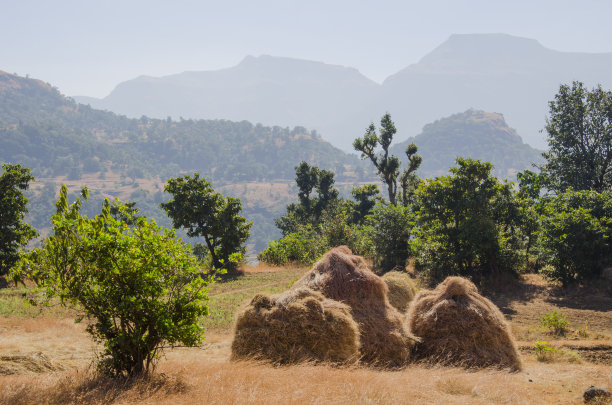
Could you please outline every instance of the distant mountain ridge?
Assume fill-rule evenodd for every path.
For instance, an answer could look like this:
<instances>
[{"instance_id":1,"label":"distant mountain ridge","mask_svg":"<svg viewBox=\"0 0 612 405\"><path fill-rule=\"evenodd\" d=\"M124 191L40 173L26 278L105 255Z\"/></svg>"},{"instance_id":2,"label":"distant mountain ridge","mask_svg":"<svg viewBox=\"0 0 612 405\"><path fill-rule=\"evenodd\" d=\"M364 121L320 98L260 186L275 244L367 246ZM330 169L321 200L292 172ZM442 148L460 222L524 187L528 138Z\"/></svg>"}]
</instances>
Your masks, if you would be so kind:
<instances>
[{"instance_id":1,"label":"distant mountain ridge","mask_svg":"<svg viewBox=\"0 0 612 405\"><path fill-rule=\"evenodd\" d=\"M542 149L546 141L540 131L545 125L548 104L562 83L581 80L591 87L599 83L608 88L612 87L612 53L594 54L561 52L548 49L535 40L516 37L504 34L455 34L420 60L392 75L380 85L370 80L355 69L316 62L267 56L248 57L235 67L207 72L188 72L157 78L143 76L121 83L105 98L74 97L78 101L133 117L144 115L160 118L172 117L245 120L270 125L299 125L314 129L336 146L348 151L354 138L362 135L369 122L378 120L386 111L391 113L400 131L400 140L416 135L424 125L438 118L471 108L501 112L528 144Z\"/></svg>"}]
</instances>

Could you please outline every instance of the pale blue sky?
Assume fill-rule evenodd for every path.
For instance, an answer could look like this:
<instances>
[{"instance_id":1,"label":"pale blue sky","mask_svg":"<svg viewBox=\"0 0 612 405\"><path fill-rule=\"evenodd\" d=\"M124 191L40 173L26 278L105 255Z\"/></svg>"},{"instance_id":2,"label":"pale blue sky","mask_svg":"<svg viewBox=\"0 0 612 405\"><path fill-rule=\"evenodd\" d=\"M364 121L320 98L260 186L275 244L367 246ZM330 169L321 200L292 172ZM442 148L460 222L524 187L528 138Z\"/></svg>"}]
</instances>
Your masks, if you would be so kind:
<instances>
[{"instance_id":1,"label":"pale blue sky","mask_svg":"<svg viewBox=\"0 0 612 405\"><path fill-rule=\"evenodd\" d=\"M106 96L119 82L144 74L158 76L190 70L207 70L233 66L247 55L265 54L301 58L354 67L373 80L380 81L404 67L415 62L454 33L505 33L539 40L544 46L561 51L612 52L612 26L609 22L612 11L612 2L607 0L504 1L486 0L393 1L327 0L204 1L78 0L0 0L0 70L36 77L49 82L68 95Z\"/></svg>"}]
</instances>

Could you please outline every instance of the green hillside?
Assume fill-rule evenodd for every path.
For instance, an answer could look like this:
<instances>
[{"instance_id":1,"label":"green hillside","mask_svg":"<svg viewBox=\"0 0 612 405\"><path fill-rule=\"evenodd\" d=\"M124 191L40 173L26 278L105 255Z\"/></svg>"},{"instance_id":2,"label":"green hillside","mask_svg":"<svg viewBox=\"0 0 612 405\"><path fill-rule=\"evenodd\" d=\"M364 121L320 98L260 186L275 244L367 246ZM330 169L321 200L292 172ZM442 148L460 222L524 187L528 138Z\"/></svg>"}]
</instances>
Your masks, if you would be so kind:
<instances>
[{"instance_id":1,"label":"green hillside","mask_svg":"<svg viewBox=\"0 0 612 405\"><path fill-rule=\"evenodd\" d=\"M454 165L457 156L475 158L491 162L495 166L494 173L497 177L513 179L518 171L532 168L532 163L542 162L541 151L535 149L524 143L519 135L507 125L502 114L473 110L467 111L438 120L424 127L422 133L415 137L397 144L393 148L393 153L405 159L404 149L411 142L415 142L423 159L419 172L422 177L432 177L446 174L449 167Z\"/></svg>"},{"instance_id":2,"label":"green hillside","mask_svg":"<svg viewBox=\"0 0 612 405\"><path fill-rule=\"evenodd\" d=\"M255 221L252 242L259 247L277 234L272 221L281 211L294 193L290 192L295 174L294 167L303 160L315 165L334 170L338 181L351 182L374 179L371 168L354 155L349 155L332 146L315 133L301 127L287 128L254 125L246 121L207 120L133 119L81 105L62 95L50 85L40 81L0 72L0 162L19 163L31 169L39 181L33 185L30 221L38 228L45 228L53 209L52 199L58 183L66 182L74 188L86 185L93 190L89 213L95 213L103 197L118 197L124 200L136 200L144 214L157 218L164 225L171 224L156 205L166 198L162 192L165 179L184 173L199 172L223 192L243 198L246 216ZM254 182L261 186L252 187Z\"/></svg>"}]
</instances>

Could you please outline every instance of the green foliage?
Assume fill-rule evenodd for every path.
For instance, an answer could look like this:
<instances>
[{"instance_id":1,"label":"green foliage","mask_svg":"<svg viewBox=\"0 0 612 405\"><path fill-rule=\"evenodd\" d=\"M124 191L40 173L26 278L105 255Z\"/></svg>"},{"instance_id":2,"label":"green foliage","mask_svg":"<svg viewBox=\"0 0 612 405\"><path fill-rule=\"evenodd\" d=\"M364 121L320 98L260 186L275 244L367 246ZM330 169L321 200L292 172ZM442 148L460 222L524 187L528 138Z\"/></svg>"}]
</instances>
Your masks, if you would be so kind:
<instances>
[{"instance_id":1,"label":"green foliage","mask_svg":"<svg viewBox=\"0 0 612 405\"><path fill-rule=\"evenodd\" d=\"M175 228L185 228L189 237L203 237L212 259L212 264L214 268L228 267L229 272L235 270L235 261L231 259L235 253L244 254L245 250L244 246L249 236L249 231L253 223L247 222L246 218L240 215L242 208L240 200L236 198L226 197L214 190L209 182L202 178L197 173L192 177L188 175L168 180L164 190L172 195L173 199L160 205L172 219Z\"/></svg>"},{"instance_id":2,"label":"green foliage","mask_svg":"<svg viewBox=\"0 0 612 405\"><path fill-rule=\"evenodd\" d=\"M611 262L612 250L612 195L606 192L600 193L593 191L575 191L570 189L544 202L539 241L542 260L550 266L545 274L551 279L559 281L564 285L599 276L602 269Z\"/></svg>"},{"instance_id":3,"label":"green foliage","mask_svg":"<svg viewBox=\"0 0 612 405\"><path fill-rule=\"evenodd\" d=\"M552 360L557 352L557 349L553 347L546 341L535 341L535 352L537 360L541 362L547 362Z\"/></svg>"},{"instance_id":4,"label":"green foliage","mask_svg":"<svg viewBox=\"0 0 612 405\"><path fill-rule=\"evenodd\" d=\"M275 241L270 241L268 247L258 254L258 260L273 265L283 265L292 263L301 264L309 264L313 263L324 253L328 246L315 236L309 236L303 233L291 233Z\"/></svg>"},{"instance_id":5,"label":"green foliage","mask_svg":"<svg viewBox=\"0 0 612 405\"><path fill-rule=\"evenodd\" d=\"M212 276L201 276L188 246L176 239L173 230L163 230L152 220L134 216L131 208L118 202L113 203L118 215L111 215L111 204L106 200L101 213L92 219L81 215L82 199L78 199L69 206L66 186L62 186L59 199L56 204L57 212L52 219L52 234L44 242L42 247L33 251L23 259L19 268L12 274L15 281L32 280L45 291L47 299L58 297L64 305L70 305L80 310L81 314L77 321L87 317L87 331L105 346L98 370L117 376L147 373L154 365L164 347L179 345L193 346L199 344L203 336L203 329L198 323L200 317L207 314L207 284L213 280ZM87 189L82 189L82 198L87 199Z\"/></svg>"},{"instance_id":6,"label":"green foliage","mask_svg":"<svg viewBox=\"0 0 612 405\"><path fill-rule=\"evenodd\" d=\"M29 225L23 222L25 216L28 211L27 206L28 201L23 192L28 189L29 182L34 180L34 177L30 174L30 170L19 165L3 164L0 176L0 276L7 274L12 267L16 264L19 259L19 249L23 248L30 240L38 235L36 231Z\"/></svg>"},{"instance_id":7,"label":"green foliage","mask_svg":"<svg viewBox=\"0 0 612 405\"><path fill-rule=\"evenodd\" d=\"M333 172L326 170L322 170L315 166L311 166L303 161L295 168L296 174L296 183L298 187L298 203L292 203L287 206L287 213L283 216L275 220L276 225L280 230L282 235L299 232L300 227L307 225L317 227L320 223L322 215L327 211L333 209L335 205L339 202L338 195L338 190L333 187L335 181ZM314 189L316 190L317 196L311 196Z\"/></svg>"},{"instance_id":8,"label":"green foliage","mask_svg":"<svg viewBox=\"0 0 612 405\"><path fill-rule=\"evenodd\" d=\"M408 204L410 190L414 188L419 181L414 173L418 168L422 161L421 155L416 154L417 148L414 143L409 144L405 150L408 160L408 167L400 175L400 167L401 163L399 158L388 153L394 136L397 130L391 116L387 112L381 119L380 135L377 134L376 129L373 123L368 127L363 138L356 138L353 144L354 149L361 153L363 159L369 159L375 167L382 181L386 184L389 201L392 205L396 205L397 185L398 179L402 188L402 200L405 206ZM383 150L376 152L379 147Z\"/></svg>"},{"instance_id":9,"label":"green foliage","mask_svg":"<svg viewBox=\"0 0 612 405\"><path fill-rule=\"evenodd\" d=\"M572 86L562 85L554 100L550 102L550 109L546 127L549 150L542 155L547 159L542 169L550 178L552 187L559 192L570 188L581 190L611 191L612 185L612 92L603 90L600 86L588 91L581 82L573 82Z\"/></svg>"},{"instance_id":10,"label":"green foliage","mask_svg":"<svg viewBox=\"0 0 612 405\"><path fill-rule=\"evenodd\" d=\"M570 324L565 315L556 311L552 311L545 314L541 319L541 325L546 328L550 330L553 334L558 335L564 335L567 331L567 329Z\"/></svg>"},{"instance_id":11,"label":"green foliage","mask_svg":"<svg viewBox=\"0 0 612 405\"><path fill-rule=\"evenodd\" d=\"M353 212L351 220L352 223L360 224L364 223L366 217L370 214L376 203L382 199L378 186L374 184L368 184L362 186L354 187L351 192L352 195L356 202L352 208Z\"/></svg>"},{"instance_id":12,"label":"green foliage","mask_svg":"<svg viewBox=\"0 0 612 405\"><path fill-rule=\"evenodd\" d=\"M369 225L368 234L373 250L373 257L376 267L383 272L389 271L397 267L404 269L407 261L411 254L410 238L414 227L414 216L409 207L391 205L377 204L367 219Z\"/></svg>"},{"instance_id":13,"label":"green foliage","mask_svg":"<svg viewBox=\"0 0 612 405\"><path fill-rule=\"evenodd\" d=\"M418 187L415 197L418 230L414 245L417 257L416 266L428 272L430 277L435 280L442 279L449 275L460 275L470 277L485 277L495 272L514 272L518 263L518 250L521 241L518 226L519 222L517 206L510 184L500 182L490 175L492 164L472 159L457 158L457 166L450 168L450 175L425 181Z\"/></svg>"}]
</instances>

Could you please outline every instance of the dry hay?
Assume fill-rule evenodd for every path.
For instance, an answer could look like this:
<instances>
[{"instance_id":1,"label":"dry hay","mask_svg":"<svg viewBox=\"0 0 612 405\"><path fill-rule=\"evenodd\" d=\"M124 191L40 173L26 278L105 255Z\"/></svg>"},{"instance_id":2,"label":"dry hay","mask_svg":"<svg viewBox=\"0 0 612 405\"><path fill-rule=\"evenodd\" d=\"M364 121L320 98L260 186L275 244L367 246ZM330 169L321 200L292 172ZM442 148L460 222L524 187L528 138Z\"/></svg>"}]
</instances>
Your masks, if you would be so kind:
<instances>
[{"instance_id":1,"label":"dry hay","mask_svg":"<svg viewBox=\"0 0 612 405\"><path fill-rule=\"evenodd\" d=\"M514 371L521 369L521 362L517 348L504 317L494 304L479 294L475 285L468 280L460 277L449 277L432 291L422 291L418 293L410 307L408 315L410 330L422 340L416 347L415 356L425 361L467 367L487 367L508 368Z\"/></svg>"},{"instance_id":2,"label":"dry hay","mask_svg":"<svg viewBox=\"0 0 612 405\"><path fill-rule=\"evenodd\" d=\"M327 299L320 293L304 288L295 288L276 296L256 295L246 309L238 316L232 346L232 360L251 358L271 361L278 364L285 364L306 361L325 361L339 363L349 363L357 361L359 357L359 329L352 317L348 306L339 302Z\"/></svg>"},{"instance_id":3,"label":"dry hay","mask_svg":"<svg viewBox=\"0 0 612 405\"><path fill-rule=\"evenodd\" d=\"M388 288L384 281L368 268L362 257L354 255L347 246L340 246L329 251L316 263L310 271L294 284L294 288L305 287L321 292L327 298L347 304L351 309L353 317L359 325L361 345L362 361L371 365L396 367L406 365L410 359L410 354L415 342L414 336L410 334L405 325L404 318L389 302L387 295Z\"/></svg>"},{"instance_id":4,"label":"dry hay","mask_svg":"<svg viewBox=\"0 0 612 405\"><path fill-rule=\"evenodd\" d=\"M24 353L8 355L0 355L0 375L15 375L37 373L41 373L64 369L58 365L54 364L42 353L38 352L39 353Z\"/></svg>"},{"instance_id":5,"label":"dry hay","mask_svg":"<svg viewBox=\"0 0 612 405\"><path fill-rule=\"evenodd\" d=\"M383 275L382 278L387 285L388 289L388 294L387 294L390 304L402 313L406 312L410 303L414 298L417 292L417 289L414 283L408 274L404 272L394 271L390 271Z\"/></svg>"}]
</instances>

